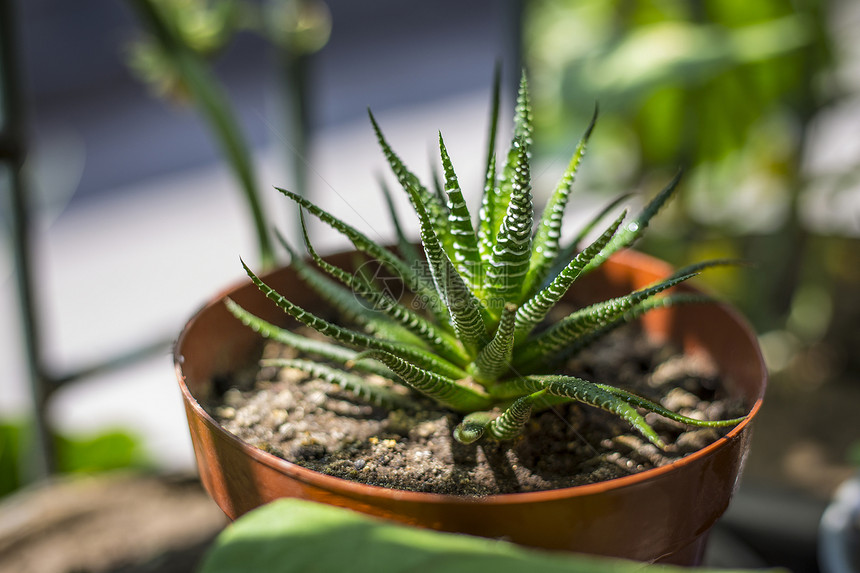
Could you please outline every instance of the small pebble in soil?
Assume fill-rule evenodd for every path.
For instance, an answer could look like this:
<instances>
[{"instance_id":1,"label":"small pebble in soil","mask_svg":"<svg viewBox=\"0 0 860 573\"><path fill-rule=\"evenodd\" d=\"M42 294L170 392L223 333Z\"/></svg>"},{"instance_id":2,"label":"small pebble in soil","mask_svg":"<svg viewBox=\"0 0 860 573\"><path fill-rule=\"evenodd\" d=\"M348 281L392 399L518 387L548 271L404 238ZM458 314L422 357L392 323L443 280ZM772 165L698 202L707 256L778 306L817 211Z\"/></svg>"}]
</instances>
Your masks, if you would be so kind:
<instances>
[{"instance_id":1,"label":"small pebble in soil","mask_svg":"<svg viewBox=\"0 0 860 573\"><path fill-rule=\"evenodd\" d=\"M699 399L694 395L681 388L672 388L662 401L662 405L670 410L677 411L683 408L694 408L699 404Z\"/></svg>"},{"instance_id":2,"label":"small pebble in soil","mask_svg":"<svg viewBox=\"0 0 860 573\"><path fill-rule=\"evenodd\" d=\"M281 439L286 440L294 438L296 435L296 429L294 425L288 422L280 425L277 430L277 434Z\"/></svg>"},{"instance_id":3,"label":"small pebble in soil","mask_svg":"<svg viewBox=\"0 0 860 573\"><path fill-rule=\"evenodd\" d=\"M719 434L717 430L712 428L704 428L686 432L679 437L675 444L679 451L686 452L692 452L700 449L719 438Z\"/></svg>"},{"instance_id":4,"label":"small pebble in soil","mask_svg":"<svg viewBox=\"0 0 860 573\"><path fill-rule=\"evenodd\" d=\"M367 462L363 459L357 459L353 464L353 465L355 469L360 471L361 470L365 467Z\"/></svg>"},{"instance_id":5,"label":"small pebble in soil","mask_svg":"<svg viewBox=\"0 0 860 573\"><path fill-rule=\"evenodd\" d=\"M217 413L221 418L229 420L235 418L236 412L235 408L228 406L222 406L216 410Z\"/></svg>"},{"instance_id":6,"label":"small pebble in soil","mask_svg":"<svg viewBox=\"0 0 860 573\"><path fill-rule=\"evenodd\" d=\"M287 421L288 417L288 412L283 409L275 409L270 412L270 417L267 422L274 426L278 426L282 425Z\"/></svg>"}]
</instances>

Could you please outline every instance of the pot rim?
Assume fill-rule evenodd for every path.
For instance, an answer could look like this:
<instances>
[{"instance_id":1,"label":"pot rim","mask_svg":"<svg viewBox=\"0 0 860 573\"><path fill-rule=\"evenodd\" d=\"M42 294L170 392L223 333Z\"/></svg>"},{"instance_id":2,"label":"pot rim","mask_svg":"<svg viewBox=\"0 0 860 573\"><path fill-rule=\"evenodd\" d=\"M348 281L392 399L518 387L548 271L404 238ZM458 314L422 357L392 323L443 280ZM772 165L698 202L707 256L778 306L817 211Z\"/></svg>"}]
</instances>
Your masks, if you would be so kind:
<instances>
[{"instance_id":1,"label":"pot rim","mask_svg":"<svg viewBox=\"0 0 860 573\"><path fill-rule=\"evenodd\" d=\"M721 301L713 301L708 304L719 306L740 328L754 349L758 378L762 380L758 394L745 419L722 437L705 447L666 465L625 476L594 483L549 490L476 496L463 496L403 490L361 483L311 470L259 449L226 430L206 412L188 388L182 368L185 359L180 352L185 337L200 315L209 308L222 302L228 293L247 285L248 281L240 281L221 292L196 312L184 326L173 348L174 368L185 403L222 437L258 461L299 481L330 491L336 491L344 495L386 497L400 501L430 504L476 504L503 505L548 502L564 498L586 496L629 487L666 475L704 459L738 438L751 423L761 408L768 376L761 350L748 323L733 306ZM639 268L659 262L671 271L671 267L659 259L634 251L626 250L615 254L612 259L631 267Z\"/></svg>"}]
</instances>

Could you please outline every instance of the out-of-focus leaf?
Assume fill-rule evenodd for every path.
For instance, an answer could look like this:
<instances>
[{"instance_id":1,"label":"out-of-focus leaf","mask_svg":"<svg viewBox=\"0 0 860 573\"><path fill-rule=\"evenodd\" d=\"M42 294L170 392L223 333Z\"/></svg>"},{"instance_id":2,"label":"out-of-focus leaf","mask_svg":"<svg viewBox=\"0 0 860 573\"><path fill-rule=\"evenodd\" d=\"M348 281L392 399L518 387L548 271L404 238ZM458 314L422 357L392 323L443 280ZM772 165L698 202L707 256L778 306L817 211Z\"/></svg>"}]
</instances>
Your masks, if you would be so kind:
<instances>
[{"instance_id":1,"label":"out-of-focus leaf","mask_svg":"<svg viewBox=\"0 0 860 573\"><path fill-rule=\"evenodd\" d=\"M566 83L570 88L569 93L583 103L597 99L609 106L615 107L640 97L656 88L679 83L683 85L696 84L735 66L760 62L800 49L809 42L810 36L806 19L798 15L791 15L773 21L732 29L710 24L698 24L681 21L662 21L631 30L617 41L603 46L576 62L572 62Z\"/></svg>"},{"instance_id":2,"label":"out-of-focus leaf","mask_svg":"<svg viewBox=\"0 0 860 573\"><path fill-rule=\"evenodd\" d=\"M20 479L20 446L23 432L22 425L10 422L0 423L0 497L8 494L16 490L21 486Z\"/></svg>"},{"instance_id":3,"label":"out-of-focus leaf","mask_svg":"<svg viewBox=\"0 0 860 573\"><path fill-rule=\"evenodd\" d=\"M296 499L282 499L248 513L221 533L204 561L201 573L243 573L249 571L276 573L302 572L401 573L420 571L424 573L473 573L477 571L492 571L496 573L579 573L642 573L644 564L580 555L544 552L525 548L503 541L425 530L370 518L348 510ZM655 573L679 573L685 569L668 566L648 566L647 571ZM700 573L708 573L707 569L696 569Z\"/></svg>"},{"instance_id":4,"label":"out-of-focus leaf","mask_svg":"<svg viewBox=\"0 0 860 573\"><path fill-rule=\"evenodd\" d=\"M63 473L92 473L132 467L142 467L146 465L140 442L131 435L121 430L103 432L93 436L55 436L58 470Z\"/></svg>"},{"instance_id":5,"label":"out-of-focus leaf","mask_svg":"<svg viewBox=\"0 0 860 573\"><path fill-rule=\"evenodd\" d=\"M54 446L57 464L57 472L62 473L95 473L127 468L146 468L149 464L142 450L140 441L130 434L119 430L113 430L86 436L54 435ZM30 445L30 428L26 420L0 420L0 497L13 493L24 484L21 463L24 458L23 445Z\"/></svg>"}]
</instances>

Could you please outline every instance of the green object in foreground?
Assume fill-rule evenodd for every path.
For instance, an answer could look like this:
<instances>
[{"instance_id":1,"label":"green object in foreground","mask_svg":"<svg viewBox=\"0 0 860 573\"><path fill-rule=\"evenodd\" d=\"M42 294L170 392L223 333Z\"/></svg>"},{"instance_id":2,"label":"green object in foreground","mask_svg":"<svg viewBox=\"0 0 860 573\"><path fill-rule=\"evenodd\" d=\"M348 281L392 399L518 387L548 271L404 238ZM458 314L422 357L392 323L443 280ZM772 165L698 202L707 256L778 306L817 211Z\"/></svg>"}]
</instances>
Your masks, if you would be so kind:
<instances>
[{"instance_id":1,"label":"green object in foreground","mask_svg":"<svg viewBox=\"0 0 860 573\"><path fill-rule=\"evenodd\" d=\"M250 571L272 573L302 572L399 573L420 571L424 573L472 573L476 571L492 571L496 573L578 573L637 573L643 570L642 563L574 554L554 553L525 548L503 541L415 528L375 519L344 509L296 499L281 499L248 513L221 533L205 559L200 573L244 573ZM676 573L687 570L679 566L648 566L649 573ZM717 570L697 569L699 573Z\"/></svg>"}]
</instances>

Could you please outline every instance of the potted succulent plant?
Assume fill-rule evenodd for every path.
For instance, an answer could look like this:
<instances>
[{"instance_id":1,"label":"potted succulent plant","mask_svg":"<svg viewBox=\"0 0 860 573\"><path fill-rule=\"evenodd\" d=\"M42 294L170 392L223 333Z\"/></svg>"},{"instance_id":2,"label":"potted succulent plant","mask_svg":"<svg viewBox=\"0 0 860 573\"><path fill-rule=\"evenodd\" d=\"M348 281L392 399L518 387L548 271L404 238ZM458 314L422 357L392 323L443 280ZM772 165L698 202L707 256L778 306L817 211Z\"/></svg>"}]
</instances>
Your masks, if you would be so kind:
<instances>
[{"instance_id":1,"label":"potted succulent plant","mask_svg":"<svg viewBox=\"0 0 860 573\"><path fill-rule=\"evenodd\" d=\"M523 77L517 101L513 142L503 164L497 167L494 145L499 101L496 83L482 204L476 229L440 134L440 149L444 178L433 191L423 186L392 150L371 114L383 152L420 219L421 253L402 237L398 248L386 248L296 193L279 190L299 207L310 260L305 260L283 240L292 257L291 266L260 277L245 265L251 282L218 296L189 322L176 344L175 362L203 483L225 512L234 518L274 498L287 496L319 501L430 528L510 539L521 544L646 560L694 563L700 558L708 530L727 507L748 448L750 422L760 406L766 376L755 338L729 307L708 301L705 294L680 284L719 261L700 263L679 271L625 248L636 240L677 187L677 177L628 223L623 213L583 250L561 243L562 218L573 180L595 122L590 125L541 217L535 221L529 165L532 128L527 86ZM293 350L285 357L265 358L263 367L296 370L338 386L375 405L414 414L406 420L420 420L428 398L450 414L452 448L501 451L542 431L533 414L574 403L607 411L634 429L651 453L676 450L676 459L631 475L575 487L482 496L430 493L369 485L311 470L271 454L280 452L271 442L251 446L221 427L204 405L260 356L261 336ZM722 391L745 406L742 414L718 419L688 416L617 385L570 373L570 358L640 316L647 339L679 345L686 352L713 360L719 373ZM309 213L350 239L364 264L347 270L356 252L321 258L310 244L303 214ZM655 428L654 415L684 426L725 430L685 457ZM406 289L401 297L373 279L380 271ZM368 460L356 458L352 474L360 474ZM290 316L307 330L300 334Z\"/></svg>"}]
</instances>

